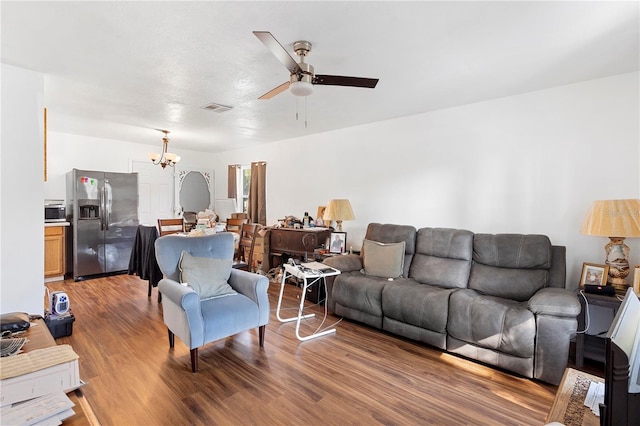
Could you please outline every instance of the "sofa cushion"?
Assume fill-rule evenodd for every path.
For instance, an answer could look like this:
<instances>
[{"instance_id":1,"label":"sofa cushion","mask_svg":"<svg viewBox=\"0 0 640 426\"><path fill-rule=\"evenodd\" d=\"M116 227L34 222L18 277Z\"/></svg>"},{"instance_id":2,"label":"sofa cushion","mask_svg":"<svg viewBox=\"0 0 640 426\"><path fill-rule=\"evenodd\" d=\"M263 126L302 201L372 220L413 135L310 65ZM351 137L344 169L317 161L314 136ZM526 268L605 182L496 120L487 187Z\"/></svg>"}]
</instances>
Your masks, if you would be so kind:
<instances>
[{"instance_id":1,"label":"sofa cushion","mask_svg":"<svg viewBox=\"0 0 640 426\"><path fill-rule=\"evenodd\" d=\"M552 255L552 246L547 236L541 235L501 234L496 235L486 234L477 234L474 236L473 249L473 260L484 265L507 268L524 269L548 269L551 267Z\"/></svg>"},{"instance_id":2,"label":"sofa cushion","mask_svg":"<svg viewBox=\"0 0 640 426\"><path fill-rule=\"evenodd\" d=\"M423 228L417 231L416 249L409 272L409 277L421 283L430 284L451 288L467 288L473 253L473 232L457 229L433 228Z\"/></svg>"},{"instance_id":3,"label":"sofa cushion","mask_svg":"<svg viewBox=\"0 0 640 426\"><path fill-rule=\"evenodd\" d=\"M482 295L472 289L460 289L452 294L450 298L449 315L447 330L451 337L481 347L523 358L528 358L534 355L536 331L536 324L534 314L527 309L526 303L495 297Z\"/></svg>"},{"instance_id":4,"label":"sofa cushion","mask_svg":"<svg viewBox=\"0 0 640 426\"><path fill-rule=\"evenodd\" d=\"M365 239L363 243L363 255L364 273L367 275L384 278L396 278L402 276L404 263L405 247L405 242L393 243L382 243Z\"/></svg>"},{"instance_id":5,"label":"sofa cushion","mask_svg":"<svg viewBox=\"0 0 640 426\"><path fill-rule=\"evenodd\" d=\"M382 292L382 304L384 316L412 325L445 334L448 315L449 295L455 290L421 284L413 280L399 280L387 283Z\"/></svg>"},{"instance_id":6,"label":"sofa cushion","mask_svg":"<svg viewBox=\"0 0 640 426\"><path fill-rule=\"evenodd\" d=\"M237 294L228 283L232 267L232 259L219 259L193 256L186 251L182 251L181 257L179 262L180 278L180 282L189 285L199 296L201 300L208 299L214 297Z\"/></svg>"},{"instance_id":7,"label":"sofa cushion","mask_svg":"<svg viewBox=\"0 0 640 426\"><path fill-rule=\"evenodd\" d=\"M492 267L475 263L472 266L468 287L476 290L484 294L510 299L517 301L526 301L532 297L538 290L547 286L549 279L549 272L545 270L512 269Z\"/></svg>"},{"instance_id":8,"label":"sofa cushion","mask_svg":"<svg viewBox=\"0 0 640 426\"><path fill-rule=\"evenodd\" d=\"M337 304L357 310L376 317L382 317L382 289L388 282L386 278L382 278L367 276L359 272L350 272L339 275L335 280L332 292L333 301Z\"/></svg>"},{"instance_id":9,"label":"sofa cushion","mask_svg":"<svg viewBox=\"0 0 640 426\"><path fill-rule=\"evenodd\" d=\"M370 223L367 228L365 239L385 243L395 243L403 241L405 242L405 255L403 271L403 276L406 277L409 275L409 269L415 250L416 228L408 225L383 224L377 223ZM366 250L362 250L361 255L364 256Z\"/></svg>"},{"instance_id":10,"label":"sofa cushion","mask_svg":"<svg viewBox=\"0 0 640 426\"><path fill-rule=\"evenodd\" d=\"M550 271L552 260L552 247L548 237L540 235L501 234L497 235L477 234L474 237L474 261L470 275L468 287L488 295L522 301L528 300L540 289L548 286L550 281Z\"/></svg>"}]
</instances>

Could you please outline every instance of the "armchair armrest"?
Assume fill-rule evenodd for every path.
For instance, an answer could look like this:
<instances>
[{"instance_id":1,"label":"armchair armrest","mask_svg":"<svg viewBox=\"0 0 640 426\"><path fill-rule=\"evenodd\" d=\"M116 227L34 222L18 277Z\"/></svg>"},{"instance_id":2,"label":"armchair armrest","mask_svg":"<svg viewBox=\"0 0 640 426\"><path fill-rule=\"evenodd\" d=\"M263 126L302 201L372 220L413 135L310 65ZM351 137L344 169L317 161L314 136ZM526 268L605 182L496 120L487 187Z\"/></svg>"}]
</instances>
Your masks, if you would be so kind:
<instances>
[{"instance_id":1,"label":"armchair armrest","mask_svg":"<svg viewBox=\"0 0 640 426\"><path fill-rule=\"evenodd\" d=\"M174 333L186 344L192 349L204 344L204 327L199 296L191 287L185 286L171 279L165 278L158 283L158 290L163 294L163 314L164 320L170 330Z\"/></svg>"},{"instance_id":2,"label":"armchair armrest","mask_svg":"<svg viewBox=\"0 0 640 426\"><path fill-rule=\"evenodd\" d=\"M259 306L260 317L259 321L260 325L268 324L270 307L268 297L269 280L266 276L237 269L232 269L229 281L230 286L235 290L255 302Z\"/></svg>"},{"instance_id":3,"label":"armchair armrest","mask_svg":"<svg viewBox=\"0 0 640 426\"><path fill-rule=\"evenodd\" d=\"M576 295L570 290L562 288L542 288L528 300L528 309L537 315L548 315L562 317L576 318L581 311L581 307Z\"/></svg>"},{"instance_id":4,"label":"armchair armrest","mask_svg":"<svg viewBox=\"0 0 640 426\"><path fill-rule=\"evenodd\" d=\"M159 291L161 291L164 297L170 299L175 305L179 306L186 311L193 311L199 315L200 315L200 301L197 293L190 287L179 283L170 279L164 278L159 283Z\"/></svg>"},{"instance_id":5,"label":"armchair armrest","mask_svg":"<svg viewBox=\"0 0 640 426\"><path fill-rule=\"evenodd\" d=\"M323 260L323 263L334 268L339 270L342 272L346 272L359 271L363 268L362 261L360 255L352 254L347 254L343 255L338 255L329 257Z\"/></svg>"}]
</instances>

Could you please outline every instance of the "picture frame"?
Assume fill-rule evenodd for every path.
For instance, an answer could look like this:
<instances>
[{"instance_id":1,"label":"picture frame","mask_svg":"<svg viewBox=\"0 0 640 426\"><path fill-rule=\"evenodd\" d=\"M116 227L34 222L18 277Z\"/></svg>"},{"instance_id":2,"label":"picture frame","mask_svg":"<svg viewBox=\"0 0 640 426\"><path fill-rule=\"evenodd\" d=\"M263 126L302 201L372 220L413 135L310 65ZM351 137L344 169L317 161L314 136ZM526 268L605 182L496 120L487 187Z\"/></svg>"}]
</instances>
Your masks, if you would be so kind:
<instances>
[{"instance_id":1,"label":"picture frame","mask_svg":"<svg viewBox=\"0 0 640 426\"><path fill-rule=\"evenodd\" d=\"M640 297L640 265L638 265L634 267L634 273L633 288L635 293Z\"/></svg>"},{"instance_id":2,"label":"picture frame","mask_svg":"<svg viewBox=\"0 0 640 426\"><path fill-rule=\"evenodd\" d=\"M346 240L347 236L346 232L331 232L329 243L329 252L336 254L341 254L346 252Z\"/></svg>"},{"instance_id":3,"label":"picture frame","mask_svg":"<svg viewBox=\"0 0 640 426\"><path fill-rule=\"evenodd\" d=\"M580 287L584 287L586 285L592 285L605 286L607 285L607 281L609 266L607 265L597 264L584 262L580 281Z\"/></svg>"},{"instance_id":4,"label":"picture frame","mask_svg":"<svg viewBox=\"0 0 640 426\"><path fill-rule=\"evenodd\" d=\"M326 209L326 206L318 206L316 218L315 223L316 226L320 227L324 227L324 218L323 220L324 213Z\"/></svg>"}]
</instances>

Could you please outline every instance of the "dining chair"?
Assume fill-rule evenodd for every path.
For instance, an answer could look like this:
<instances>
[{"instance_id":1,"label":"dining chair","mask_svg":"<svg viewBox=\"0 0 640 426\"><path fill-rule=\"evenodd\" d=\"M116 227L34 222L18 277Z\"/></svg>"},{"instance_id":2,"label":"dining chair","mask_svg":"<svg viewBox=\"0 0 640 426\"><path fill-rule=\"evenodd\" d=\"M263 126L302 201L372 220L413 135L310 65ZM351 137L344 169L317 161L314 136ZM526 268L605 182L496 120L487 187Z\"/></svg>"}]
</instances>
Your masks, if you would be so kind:
<instances>
[{"instance_id":1,"label":"dining chair","mask_svg":"<svg viewBox=\"0 0 640 426\"><path fill-rule=\"evenodd\" d=\"M156 260L155 249L155 242L158 237L158 229L154 226L139 225L136 234L131 252L128 270L128 275L138 275L140 279L148 281L148 297L152 296L152 288L157 286L162 277L162 273L160 270ZM158 302L161 303L161 293L158 291Z\"/></svg>"},{"instance_id":2,"label":"dining chair","mask_svg":"<svg viewBox=\"0 0 640 426\"><path fill-rule=\"evenodd\" d=\"M253 267L252 262L256 236L262 225L255 223L244 223L241 228L239 244L237 254L234 258L233 268L245 270L253 273Z\"/></svg>"},{"instance_id":3,"label":"dining chair","mask_svg":"<svg viewBox=\"0 0 640 426\"><path fill-rule=\"evenodd\" d=\"M241 235L242 225L249 222L247 218L228 218L226 221L226 230L229 232L233 232Z\"/></svg>"},{"instance_id":4,"label":"dining chair","mask_svg":"<svg viewBox=\"0 0 640 426\"><path fill-rule=\"evenodd\" d=\"M171 219L158 219L158 226L159 236L163 236L171 234L179 233L180 232L184 232L185 227L184 226L184 218L173 218Z\"/></svg>"}]
</instances>

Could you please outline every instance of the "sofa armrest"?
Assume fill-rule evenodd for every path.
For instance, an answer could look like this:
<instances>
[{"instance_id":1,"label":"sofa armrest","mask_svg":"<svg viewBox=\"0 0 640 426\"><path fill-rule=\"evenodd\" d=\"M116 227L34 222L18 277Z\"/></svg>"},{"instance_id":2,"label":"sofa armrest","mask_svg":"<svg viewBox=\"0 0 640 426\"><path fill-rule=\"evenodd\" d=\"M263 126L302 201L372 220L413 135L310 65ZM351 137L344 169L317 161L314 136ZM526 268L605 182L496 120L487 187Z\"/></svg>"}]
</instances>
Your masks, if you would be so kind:
<instances>
[{"instance_id":1,"label":"sofa armrest","mask_svg":"<svg viewBox=\"0 0 640 426\"><path fill-rule=\"evenodd\" d=\"M528 309L536 315L548 315L562 317L576 318L581 310L581 306L575 293L567 289L561 288L543 288L531 297L528 302Z\"/></svg>"},{"instance_id":2,"label":"sofa armrest","mask_svg":"<svg viewBox=\"0 0 640 426\"><path fill-rule=\"evenodd\" d=\"M362 262L360 255L350 254L343 255L338 255L329 257L323 260L323 263L329 266L344 272L360 271L363 267Z\"/></svg>"},{"instance_id":3,"label":"sofa armrest","mask_svg":"<svg viewBox=\"0 0 640 426\"><path fill-rule=\"evenodd\" d=\"M535 314L536 322L536 338L534 368L534 378L556 385L560 383L567 364L570 342L577 330L577 317L580 312L581 308L578 298L571 290L550 287L539 290L528 302L528 309Z\"/></svg>"},{"instance_id":4,"label":"sofa armrest","mask_svg":"<svg viewBox=\"0 0 640 426\"><path fill-rule=\"evenodd\" d=\"M237 269L232 269L229 281L230 286L239 293L247 297L257 304L259 309L259 325L263 325L268 324L270 307L268 297L269 280L266 276Z\"/></svg>"}]
</instances>

